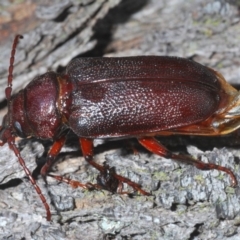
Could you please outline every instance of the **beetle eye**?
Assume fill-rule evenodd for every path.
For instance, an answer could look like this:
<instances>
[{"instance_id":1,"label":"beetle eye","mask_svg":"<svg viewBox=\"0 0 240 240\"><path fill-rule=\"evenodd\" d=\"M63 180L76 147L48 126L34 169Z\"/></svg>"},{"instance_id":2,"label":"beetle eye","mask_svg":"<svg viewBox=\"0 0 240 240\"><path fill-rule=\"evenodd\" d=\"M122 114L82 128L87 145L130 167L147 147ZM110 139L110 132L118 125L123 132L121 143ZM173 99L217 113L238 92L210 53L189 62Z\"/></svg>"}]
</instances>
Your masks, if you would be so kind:
<instances>
[{"instance_id":1,"label":"beetle eye","mask_svg":"<svg viewBox=\"0 0 240 240\"><path fill-rule=\"evenodd\" d=\"M17 121L15 123L14 121L14 126L17 134L19 137L24 138L25 136L25 135L22 130L21 124Z\"/></svg>"}]
</instances>

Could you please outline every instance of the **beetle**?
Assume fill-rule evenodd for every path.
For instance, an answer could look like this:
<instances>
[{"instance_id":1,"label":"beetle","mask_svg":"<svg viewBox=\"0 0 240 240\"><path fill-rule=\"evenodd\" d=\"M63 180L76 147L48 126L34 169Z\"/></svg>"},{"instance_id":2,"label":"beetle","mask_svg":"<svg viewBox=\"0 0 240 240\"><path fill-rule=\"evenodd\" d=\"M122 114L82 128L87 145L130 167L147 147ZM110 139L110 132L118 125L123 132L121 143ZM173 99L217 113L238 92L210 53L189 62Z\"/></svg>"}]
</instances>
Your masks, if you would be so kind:
<instances>
[{"instance_id":1,"label":"beetle","mask_svg":"<svg viewBox=\"0 0 240 240\"><path fill-rule=\"evenodd\" d=\"M148 195L139 185L126 178L119 175L107 165L102 166L93 161L93 140L97 138L107 139L116 138L126 138L135 137L141 145L151 152L160 156L193 165L199 169L204 170L216 169L229 174L233 186L237 186L237 180L231 169L215 164L202 162L187 155L177 155L167 149L156 140L155 136L164 136L174 134L216 136L227 134L240 127L240 116L239 112L240 96L238 91L228 84L221 74L192 60L177 57L157 56L146 56L111 58L78 58L71 61L67 67L64 74L49 72L35 78L23 89L15 95L11 95L13 74L14 56L18 41L21 36L17 35L13 44L9 68L8 85L5 90L8 107L8 113L4 116L0 134L0 145L8 144L15 154L34 187L45 207L48 221L52 218L49 206L21 156L19 149L15 146L15 136L25 138L30 136L41 139L53 139L53 144L48 153L45 165L41 168L41 174L44 178L48 175L69 183L73 186L80 186L86 188L103 188L117 193L118 186L125 182L135 190L143 194ZM70 128L79 138L79 143L84 157L87 162L99 170L98 185L90 184L82 184L72 180L67 180L59 176L54 176L48 173L56 157L65 143L67 133Z\"/></svg>"}]
</instances>

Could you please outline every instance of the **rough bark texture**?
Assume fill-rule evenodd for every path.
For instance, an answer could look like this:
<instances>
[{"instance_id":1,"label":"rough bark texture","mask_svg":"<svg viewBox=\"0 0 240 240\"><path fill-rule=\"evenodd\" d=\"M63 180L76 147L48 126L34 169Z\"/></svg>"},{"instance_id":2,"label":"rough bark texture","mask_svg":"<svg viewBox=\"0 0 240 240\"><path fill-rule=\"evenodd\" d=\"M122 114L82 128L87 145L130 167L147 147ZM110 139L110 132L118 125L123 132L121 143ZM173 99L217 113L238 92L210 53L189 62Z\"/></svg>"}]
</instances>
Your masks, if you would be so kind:
<instances>
[{"instance_id":1,"label":"rough bark texture","mask_svg":"<svg viewBox=\"0 0 240 240\"><path fill-rule=\"evenodd\" d=\"M0 148L0 239L160 239L239 239L240 231L240 188L231 188L229 176L217 171L201 171L191 166L180 164L149 153L137 146L138 154L134 154L125 140L99 144L96 148L95 160L100 163L106 161L111 166L115 166L117 172L141 184L145 190L153 192L151 197L135 196L131 198L125 195L111 194L105 191L87 191L80 189L73 189L69 186L49 178L47 187L39 175L37 182L51 206L52 222L46 222L45 211L38 196L26 177L16 158L6 145ZM50 1L25 1L15 4L2 0L0 21L1 25L0 100L4 99L10 50L13 37L17 32L24 35L17 49L13 86L15 93L35 76L48 70L61 71L74 56L86 56L172 55L191 58L203 64L218 70L233 84L239 85L240 71L239 65L240 53L240 19L237 1L196 0L192 1L176 0L131 0L88 0L76 1L72 0ZM231 168L239 181L239 141L237 135L219 138L177 137L160 138L161 142L175 152L187 152L203 161L216 163ZM95 182L97 171L88 165L84 160L74 137L69 137L68 141L53 169L54 173L84 182ZM21 140L18 145L30 171L38 173L37 164L44 160L44 149L38 140ZM1 114L5 113L3 100ZM49 147L50 142L44 142L44 146Z\"/></svg>"}]
</instances>

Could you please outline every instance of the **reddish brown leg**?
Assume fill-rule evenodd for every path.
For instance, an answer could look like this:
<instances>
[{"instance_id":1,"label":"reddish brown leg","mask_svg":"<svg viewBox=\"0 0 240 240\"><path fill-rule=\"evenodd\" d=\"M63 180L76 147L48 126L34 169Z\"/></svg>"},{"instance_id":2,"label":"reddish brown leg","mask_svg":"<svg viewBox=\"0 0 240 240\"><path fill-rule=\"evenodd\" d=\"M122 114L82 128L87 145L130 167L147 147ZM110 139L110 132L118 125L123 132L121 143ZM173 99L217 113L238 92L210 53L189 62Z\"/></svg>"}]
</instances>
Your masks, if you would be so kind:
<instances>
[{"instance_id":1,"label":"reddish brown leg","mask_svg":"<svg viewBox=\"0 0 240 240\"><path fill-rule=\"evenodd\" d=\"M67 178L61 176L51 175L53 174L49 174L47 175L59 181L69 184L72 188L76 188L80 187L85 189L92 190L98 188L99 188L98 185L93 184L89 183L83 184L78 181L77 181Z\"/></svg>"},{"instance_id":2,"label":"reddish brown leg","mask_svg":"<svg viewBox=\"0 0 240 240\"><path fill-rule=\"evenodd\" d=\"M82 149L83 156L84 156L86 161L101 172L98 178L101 181L99 185L100 186L104 189L108 190L112 192L121 191L120 193L124 193L122 191L121 184L124 182L128 184L130 186L135 190L140 192L141 194L146 195L150 195L150 194L144 191L139 184L133 182L129 179L121 176L115 173L112 169L107 166L102 166L93 161L93 139L81 138L79 140L80 145ZM117 180L118 184L115 184ZM112 183L115 182L114 184Z\"/></svg>"},{"instance_id":3,"label":"reddish brown leg","mask_svg":"<svg viewBox=\"0 0 240 240\"><path fill-rule=\"evenodd\" d=\"M79 187L90 190L100 189L104 189L108 190L112 192L117 192L121 194L125 194L127 192L123 192L122 189L122 183L119 183L118 179L115 178L112 173L115 172L113 169L108 166L107 165L103 173L100 172L100 173L97 178L98 184L94 184L90 183L83 184L78 181L77 181L67 178L50 174L47 175L57 180L68 184L72 187L75 188Z\"/></svg>"},{"instance_id":4,"label":"reddish brown leg","mask_svg":"<svg viewBox=\"0 0 240 240\"><path fill-rule=\"evenodd\" d=\"M64 136L63 136L55 141L52 146L48 153L46 162L42 168L41 169L41 174L45 181L45 179L47 174L54 162L57 156L61 150L65 142L66 138L65 134Z\"/></svg>"},{"instance_id":5,"label":"reddish brown leg","mask_svg":"<svg viewBox=\"0 0 240 240\"><path fill-rule=\"evenodd\" d=\"M93 184L89 183L83 184L77 181L71 179L56 175L50 174L48 173L56 158L64 144L66 139L66 137L65 135L55 141L52 146L48 153L47 158L47 160L45 164L42 168L41 170L41 174L45 181L46 176L50 176L50 177L54 178L59 181L64 182L70 185L74 188L81 187L85 189L89 189L89 190L97 188L98 187Z\"/></svg>"},{"instance_id":6,"label":"reddish brown leg","mask_svg":"<svg viewBox=\"0 0 240 240\"><path fill-rule=\"evenodd\" d=\"M151 152L164 157L174 159L174 160L184 162L184 163L193 165L199 169L204 170L208 170L217 169L217 170L225 172L230 175L231 180L234 187L237 185L237 180L235 176L231 170L222 166L210 163L205 163L199 160L196 160L189 156L185 155L178 155L174 154L168 150L163 146L153 137L143 137L138 139L139 143Z\"/></svg>"}]
</instances>

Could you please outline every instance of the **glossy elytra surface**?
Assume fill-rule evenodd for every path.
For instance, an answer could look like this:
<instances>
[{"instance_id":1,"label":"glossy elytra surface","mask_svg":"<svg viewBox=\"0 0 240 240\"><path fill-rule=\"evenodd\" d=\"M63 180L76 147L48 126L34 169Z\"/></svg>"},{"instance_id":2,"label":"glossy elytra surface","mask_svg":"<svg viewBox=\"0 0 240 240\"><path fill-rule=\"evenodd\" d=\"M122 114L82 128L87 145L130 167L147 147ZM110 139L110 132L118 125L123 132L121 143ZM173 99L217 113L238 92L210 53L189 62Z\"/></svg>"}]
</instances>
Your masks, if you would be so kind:
<instances>
[{"instance_id":1,"label":"glossy elytra surface","mask_svg":"<svg viewBox=\"0 0 240 240\"><path fill-rule=\"evenodd\" d=\"M67 69L67 73L73 82L74 86L74 90L72 106L72 112L70 115L69 123L76 134L80 136L89 137L107 137L137 135L156 132L167 129L180 127L199 122L209 117L217 109L221 99L219 93L220 86L213 72L200 64L190 60L173 57L149 57L107 58L87 58L77 59L70 63Z\"/></svg>"}]
</instances>

